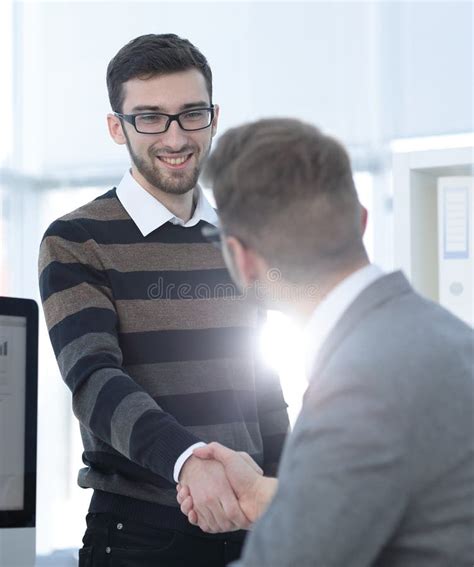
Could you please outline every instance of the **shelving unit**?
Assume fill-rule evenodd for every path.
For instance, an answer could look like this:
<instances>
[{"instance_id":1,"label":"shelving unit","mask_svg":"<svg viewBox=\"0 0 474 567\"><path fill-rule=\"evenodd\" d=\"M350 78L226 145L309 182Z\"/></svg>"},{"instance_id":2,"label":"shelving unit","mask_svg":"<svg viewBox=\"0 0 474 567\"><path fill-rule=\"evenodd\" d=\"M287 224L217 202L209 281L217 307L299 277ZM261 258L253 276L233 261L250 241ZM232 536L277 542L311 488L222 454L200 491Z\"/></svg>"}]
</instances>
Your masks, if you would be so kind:
<instances>
[{"instance_id":1,"label":"shelving unit","mask_svg":"<svg viewBox=\"0 0 474 567\"><path fill-rule=\"evenodd\" d=\"M413 142L398 142L393 145L393 194L394 216L394 256L396 268L402 269L418 292L435 301L439 301L438 270L438 225L437 178L448 176L472 176L474 172L474 135L465 135L434 138L416 141L416 148Z\"/></svg>"}]
</instances>

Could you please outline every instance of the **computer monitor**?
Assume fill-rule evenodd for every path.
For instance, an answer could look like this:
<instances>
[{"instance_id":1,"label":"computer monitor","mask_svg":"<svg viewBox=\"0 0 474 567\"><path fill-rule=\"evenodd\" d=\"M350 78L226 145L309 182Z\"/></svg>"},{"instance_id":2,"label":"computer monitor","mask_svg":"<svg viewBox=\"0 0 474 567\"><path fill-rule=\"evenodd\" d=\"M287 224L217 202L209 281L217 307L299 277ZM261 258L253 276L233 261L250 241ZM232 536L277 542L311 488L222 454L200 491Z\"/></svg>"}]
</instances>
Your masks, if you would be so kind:
<instances>
[{"instance_id":1,"label":"computer monitor","mask_svg":"<svg viewBox=\"0 0 474 567\"><path fill-rule=\"evenodd\" d=\"M0 566L5 567L29 567L35 564L36 463L37 437L37 370L38 348L38 306L33 300L0 297Z\"/></svg>"}]
</instances>

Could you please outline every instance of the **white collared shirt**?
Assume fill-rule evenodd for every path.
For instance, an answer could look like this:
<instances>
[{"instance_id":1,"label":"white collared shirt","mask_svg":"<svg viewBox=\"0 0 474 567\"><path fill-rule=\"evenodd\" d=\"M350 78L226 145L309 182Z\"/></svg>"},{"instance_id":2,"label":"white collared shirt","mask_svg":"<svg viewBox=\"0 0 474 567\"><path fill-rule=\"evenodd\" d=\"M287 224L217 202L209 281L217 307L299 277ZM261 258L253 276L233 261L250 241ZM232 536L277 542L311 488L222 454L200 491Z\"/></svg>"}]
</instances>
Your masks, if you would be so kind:
<instances>
[{"instance_id":1,"label":"white collared shirt","mask_svg":"<svg viewBox=\"0 0 474 567\"><path fill-rule=\"evenodd\" d=\"M117 188L116 194L121 203L144 237L163 225L167 222L187 228L194 226L202 220L216 226L218 222L217 213L208 200L199 185L196 185L197 199L195 210L191 218L185 223L171 212L136 181L129 170L127 170ZM178 458L175 464L173 473L174 479L178 483L182 466L191 455L194 449L205 445L205 443L197 443L185 450Z\"/></svg>"},{"instance_id":2,"label":"white collared shirt","mask_svg":"<svg viewBox=\"0 0 474 567\"><path fill-rule=\"evenodd\" d=\"M304 337L306 360L306 372L309 378L319 351L324 342L343 314L355 300L360 293L375 281L385 274L377 265L369 264L351 274L347 277L334 288L330 292L316 308L305 328Z\"/></svg>"},{"instance_id":3,"label":"white collared shirt","mask_svg":"<svg viewBox=\"0 0 474 567\"><path fill-rule=\"evenodd\" d=\"M116 193L118 198L125 209L137 226L144 237L148 236L152 232L163 225L167 222L188 228L194 226L203 220L217 227L218 218L216 212L209 202L199 185L196 185L197 201L193 216L185 223L171 212L159 201L139 184L134 178L128 169L119 184Z\"/></svg>"}]
</instances>

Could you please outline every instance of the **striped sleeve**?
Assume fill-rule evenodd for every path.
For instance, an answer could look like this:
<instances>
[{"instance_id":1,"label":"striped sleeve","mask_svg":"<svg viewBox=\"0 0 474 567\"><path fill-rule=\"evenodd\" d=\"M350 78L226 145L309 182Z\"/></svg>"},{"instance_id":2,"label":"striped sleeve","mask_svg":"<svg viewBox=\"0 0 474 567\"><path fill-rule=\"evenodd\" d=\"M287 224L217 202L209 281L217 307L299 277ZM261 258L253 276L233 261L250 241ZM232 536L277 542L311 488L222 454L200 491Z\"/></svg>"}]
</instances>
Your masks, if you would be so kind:
<instances>
[{"instance_id":1,"label":"striped sleeve","mask_svg":"<svg viewBox=\"0 0 474 567\"><path fill-rule=\"evenodd\" d=\"M112 447L128 459L173 483L173 469L178 456L192 444L202 441L183 427L169 414L163 411L150 395L135 382L122 366L122 355L118 335L118 319L106 272L101 264L96 244L76 220L62 224L62 231L53 223L44 236L40 249L39 262L40 293L49 334L62 376L72 393L73 410L82 425L94 435ZM69 238L83 244L71 247Z\"/></svg>"},{"instance_id":2,"label":"striped sleeve","mask_svg":"<svg viewBox=\"0 0 474 567\"><path fill-rule=\"evenodd\" d=\"M285 441L290 429L287 408L278 374L274 371L262 360L261 356L257 356L256 369L256 387L258 416L263 445L264 457L263 469L266 476L277 476L278 468ZM260 317L261 325L264 320L263 313Z\"/></svg>"}]
</instances>

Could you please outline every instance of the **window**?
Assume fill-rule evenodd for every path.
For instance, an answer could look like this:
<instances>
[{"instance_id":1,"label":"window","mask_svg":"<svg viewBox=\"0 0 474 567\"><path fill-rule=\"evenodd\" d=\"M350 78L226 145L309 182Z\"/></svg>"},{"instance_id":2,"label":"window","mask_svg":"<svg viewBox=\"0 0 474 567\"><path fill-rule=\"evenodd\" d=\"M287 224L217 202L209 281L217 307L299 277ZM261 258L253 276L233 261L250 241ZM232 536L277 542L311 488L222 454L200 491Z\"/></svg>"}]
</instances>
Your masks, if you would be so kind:
<instances>
[{"instance_id":1,"label":"window","mask_svg":"<svg viewBox=\"0 0 474 567\"><path fill-rule=\"evenodd\" d=\"M13 135L13 115L12 111L13 105L13 67L12 63L13 59L13 32L12 17L13 4L12 0L2 0L0 3L0 75L2 78L2 87L0 90L0 107L2 110L2 120L0 142L0 167L3 166L11 155Z\"/></svg>"}]
</instances>

